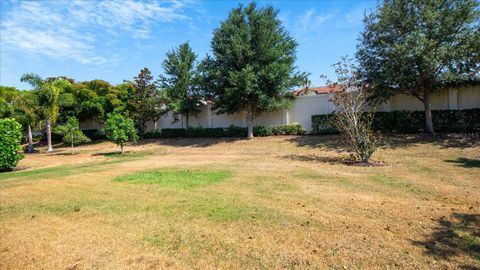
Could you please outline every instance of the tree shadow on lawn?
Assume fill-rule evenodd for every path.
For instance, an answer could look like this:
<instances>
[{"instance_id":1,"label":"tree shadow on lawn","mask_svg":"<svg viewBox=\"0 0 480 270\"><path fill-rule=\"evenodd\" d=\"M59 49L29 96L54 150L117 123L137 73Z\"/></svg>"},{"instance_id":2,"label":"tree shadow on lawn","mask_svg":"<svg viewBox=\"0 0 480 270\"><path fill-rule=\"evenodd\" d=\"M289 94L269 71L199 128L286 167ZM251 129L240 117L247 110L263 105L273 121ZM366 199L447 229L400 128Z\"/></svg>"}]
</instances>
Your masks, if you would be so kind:
<instances>
[{"instance_id":1,"label":"tree shadow on lawn","mask_svg":"<svg viewBox=\"0 0 480 270\"><path fill-rule=\"evenodd\" d=\"M431 144L438 145L444 148L464 148L480 146L480 140L475 136L470 136L463 134L438 134L437 136L433 137L423 134L383 134L379 146L381 148L385 148L394 149L407 147L418 144ZM344 145L342 135L307 135L305 136L298 136L288 139L291 142L300 147L317 148L323 148L336 151L341 152L346 150Z\"/></svg>"},{"instance_id":2,"label":"tree shadow on lawn","mask_svg":"<svg viewBox=\"0 0 480 270\"><path fill-rule=\"evenodd\" d=\"M333 164L331 165L338 164L347 164L351 163L351 160L347 158L343 157L330 157L326 156L308 155L292 155L294 154L290 155L281 156L281 158L285 159L298 161L315 162L319 162Z\"/></svg>"},{"instance_id":3,"label":"tree shadow on lawn","mask_svg":"<svg viewBox=\"0 0 480 270\"><path fill-rule=\"evenodd\" d=\"M471 214L453 213L450 221L443 217L437 220L438 224L434 231L429 235L425 241L411 241L415 245L425 247L425 254L441 259L447 260L447 261L456 256L469 257L475 261L480 262L480 214ZM479 269L478 266L465 264L459 267L463 269Z\"/></svg>"},{"instance_id":4,"label":"tree shadow on lawn","mask_svg":"<svg viewBox=\"0 0 480 270\"><path fill-rule=\"evenodd\" d=\"M343 143L341 135L305 135L303 136L297 136L287 139L289 141L300 147L317 148L325 148L329 150L335 150L341 152L346 150Z\"/></svg>"},{"instance_id":5,"label":"tree shadow on lawn","mask_svg":"<svg viewBox=\"0 0 480 270\"><path fill-rule=\"evenodd\" d=\"M478 159L460 158L458 158L454 160L444 160L447 162L452 163L456 163L456 166L458 166L466 168L480 168L480 160Z\"/></svg>"},{"instance_id":6,"label":"tree shadow on lawn","mask_svg":"<svg viewBox=\"0 0 480 270\"><path fill-rule=\"evenodd\" d=\"M207 147L218 144L223 143L229 143L237 141L248 140L247 138L231 137L224 137L220 138L172 138L150 139L145 139L141 140L134 145L156 144L163 145L179 147Z\"/></svg>"}]
</instances>

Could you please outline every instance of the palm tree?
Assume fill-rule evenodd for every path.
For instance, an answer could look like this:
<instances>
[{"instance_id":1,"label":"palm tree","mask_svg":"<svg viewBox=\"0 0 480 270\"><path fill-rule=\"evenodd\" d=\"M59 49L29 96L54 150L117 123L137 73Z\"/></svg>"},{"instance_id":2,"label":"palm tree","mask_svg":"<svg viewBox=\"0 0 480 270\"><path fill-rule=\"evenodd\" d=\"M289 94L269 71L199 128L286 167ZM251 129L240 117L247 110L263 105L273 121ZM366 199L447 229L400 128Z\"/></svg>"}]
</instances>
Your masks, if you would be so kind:
<instances>
[{"instance_id":1,"label":"palm tree","mask_svg":"<svg viewBox=\"0 0 480 270\"><path fill-rule=\"evenodd\" d=\"M13 98L12 102L13 106L16 110L13 114L22 124L23 126L27 126L27 138L28 144L26 152L29 153L34 153L32 133L32 127L37 129L40 124L40 117L37 97L34 92L30 91L21 91Z\"/></svg>"},{"instance_id":2,"label":"palm tree","mask_svg":"<svg viewBox=\"0 0 480 270\"><path fill-rule=\"evenodd\" d=\"M21 81L29 83L33 87L38 98L39 105L42 114L45 119L46 123L47 138L48 148L47 152L52 152L53 150L51 139L51 125L55 123L58 117L59 111L59 100L60 92L71 84L66 80L62 79L46 80L42 80L40 76L32 73L28 73L30 74L25 74L21 77Z\"/></svg>"}]
</instances>

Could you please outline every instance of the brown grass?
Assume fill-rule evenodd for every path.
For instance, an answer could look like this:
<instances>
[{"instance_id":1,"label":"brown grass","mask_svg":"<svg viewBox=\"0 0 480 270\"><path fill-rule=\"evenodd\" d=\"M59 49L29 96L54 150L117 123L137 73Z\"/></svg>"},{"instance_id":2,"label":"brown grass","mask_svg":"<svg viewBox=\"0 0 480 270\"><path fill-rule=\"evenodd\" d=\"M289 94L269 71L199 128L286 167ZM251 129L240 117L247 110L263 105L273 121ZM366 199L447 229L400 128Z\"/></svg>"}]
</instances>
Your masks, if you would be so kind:
<instances>
[{"instance_id":1,"label":"brown grass","mask_svg":"<svg viewBox=\"0 0 480 270\"><path fill-rule=\"evenodd\" d=\"M110 153L117 148L108 142L79 147L77 156L62 155L69 149L58 148L58 152L51 154L40 153L28 155L19 164L23 171L0 174L0 218L1 222L0 268L5 269L179 269L249 269L253 268L322 269L432 269L456 268L473 269L480 266L480 144L463 138L452 137L430 140L414 136L389 138L372 159L386 166L360 167L345 165L342 161L348 156L338 144L338 137L273 137L250 140L208 139L149 140L126 148L130 153L123 157ZM228 171L230 176L222 181L180 189L168 186L114 181L115 177L155 169L178 169Z\"/></svg>"}]
</instances>

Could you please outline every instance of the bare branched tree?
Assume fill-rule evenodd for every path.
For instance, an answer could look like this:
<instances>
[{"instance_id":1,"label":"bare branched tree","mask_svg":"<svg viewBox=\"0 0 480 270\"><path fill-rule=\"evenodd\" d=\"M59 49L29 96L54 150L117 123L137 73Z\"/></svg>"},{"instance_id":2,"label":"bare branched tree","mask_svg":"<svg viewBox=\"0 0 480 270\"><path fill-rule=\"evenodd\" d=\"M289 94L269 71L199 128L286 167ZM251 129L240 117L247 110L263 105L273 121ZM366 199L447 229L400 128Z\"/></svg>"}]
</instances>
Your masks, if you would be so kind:
<instances>
[{"instance_id":1,"label":"bare branched tree","mask_svg":"<svg viewBox=\"0 0 480 270\"><path fill-rule=\"evenodd\" d=\"M368 86L364 84L358 73L356 68L351 59L343 57L340 62L333 65L337 78L337 83L329 83L332 90L332 101L335 106L335 112L330 121L332 126L339 130L344 137L347 149L351 152L352 156L356 162L368 163L372 155L376 150L379 139L379 135L373 132L371 127L376 107L369 103L369 93Z\"/></svg>"}]
</instances>

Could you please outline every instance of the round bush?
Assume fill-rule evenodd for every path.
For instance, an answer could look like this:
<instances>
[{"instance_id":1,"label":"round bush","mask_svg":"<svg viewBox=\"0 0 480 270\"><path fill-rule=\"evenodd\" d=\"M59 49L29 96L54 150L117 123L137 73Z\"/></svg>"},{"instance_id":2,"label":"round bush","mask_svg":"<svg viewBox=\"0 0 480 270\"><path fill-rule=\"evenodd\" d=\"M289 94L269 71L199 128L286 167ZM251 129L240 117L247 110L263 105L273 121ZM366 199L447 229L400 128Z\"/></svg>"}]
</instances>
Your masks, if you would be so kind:
<instances>
[{"instance_id":1,"label":"round bush","mask_svg":"<svg viewBox=\"0 0 480 270\"><path fill-rule=\"evenodd\" d=\"M22 159L23 155L18 153L21 149L21 145L20 145L22 137L21 126L15 119L11 118L7 118L5 119L0 119L0 171L8 171L12 169L17 165L18 161Z\"/></svg>"}]
</instances>

